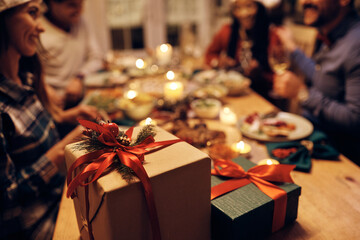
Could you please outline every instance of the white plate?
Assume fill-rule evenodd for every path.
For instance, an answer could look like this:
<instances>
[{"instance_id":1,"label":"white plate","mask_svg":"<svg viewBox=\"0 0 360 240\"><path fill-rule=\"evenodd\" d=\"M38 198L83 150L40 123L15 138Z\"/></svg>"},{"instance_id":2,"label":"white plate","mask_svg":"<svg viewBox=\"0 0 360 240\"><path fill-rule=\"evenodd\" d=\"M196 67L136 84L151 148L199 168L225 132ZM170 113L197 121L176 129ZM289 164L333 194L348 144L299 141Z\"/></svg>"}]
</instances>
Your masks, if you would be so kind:
<instances>
[{"instance_id":1,"label":"white plate","mask_svg":"<svg viewBox=\"0 0 360 240\"><path fill-rule=\"evenodd\" d=\"M84 80L85 86L90 87L106 87L123 84L126 83L129 77L126 75L121 73L115 74L111 72L98 72L100 73L96 73L86 76Z\"/></svg>"},{"instance_id":2,"label":"white plate","mask_svg":"<svg viewBox=\"0 0 360 240\"><path fill-rule=\"evenodd\" d=\"M292 123L296 125L296 129L289 134L289 136L285 137L271 137L262 132L252 132L245 129L242 126L244 119L243 119L239 122L239 126L240 130L244 136L257 140L262 141L273 142L277 142L290 141L302 139L310 135L313 131L313 126L311 122L303 117L300 116L295 114L284 112L279 112L276 116L275 118L281 120L285 121L289 123Z\"/></svg>"}]
</instances>

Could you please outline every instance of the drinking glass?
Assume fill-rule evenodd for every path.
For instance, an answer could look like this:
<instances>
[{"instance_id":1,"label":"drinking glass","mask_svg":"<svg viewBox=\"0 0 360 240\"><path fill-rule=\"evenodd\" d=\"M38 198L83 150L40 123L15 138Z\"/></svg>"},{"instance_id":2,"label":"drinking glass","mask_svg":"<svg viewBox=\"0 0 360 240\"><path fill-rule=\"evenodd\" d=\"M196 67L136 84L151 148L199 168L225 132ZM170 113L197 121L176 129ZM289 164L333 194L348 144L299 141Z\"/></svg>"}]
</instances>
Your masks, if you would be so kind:
<instances>
[{"instance_id":1,"label":"drinking glass","mask_svg":"<svg viewBox=\"0 0 360 240\"><path fill-rule=\"evenodd\" d=\"M271 68L275 74L280 75L284 73L290 66L290 59L289 52L285 49L283 45L279 43L278 43L271 45L268 54L268 61ZM272 98L277 99L281 98L279 95L274 92L274 90L270 90L269 94Z\"/></svg>"}]
</instances>

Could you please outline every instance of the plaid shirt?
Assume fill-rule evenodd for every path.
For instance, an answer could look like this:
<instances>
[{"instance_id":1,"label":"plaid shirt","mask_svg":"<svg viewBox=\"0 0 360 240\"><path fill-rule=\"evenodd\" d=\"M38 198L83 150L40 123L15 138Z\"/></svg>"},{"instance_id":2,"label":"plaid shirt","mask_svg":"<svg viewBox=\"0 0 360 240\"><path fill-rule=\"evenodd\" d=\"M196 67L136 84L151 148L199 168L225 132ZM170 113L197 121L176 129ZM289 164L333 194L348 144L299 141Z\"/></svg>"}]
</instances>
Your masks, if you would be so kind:
<instances>
[{"instance_id":1,"label":"plaid shirt","mask_svg":"<svg viewBox=\"0 0 360 240\"><path fill-rule=\"evenodd\" d=\"M50 239L52 236L53 220L56 219L57 208L61 195L62 188L64 181L64 176L60 175L55 165L44 155L59 139L54 123L50 115L44 108L38 99L33 89L29 84L31 77L23 78L24 85L20 86L13 81L7 79L0 74L0 111L1 115L0 122L0 187L1 191L0 200L1 215L0 216L0 239Z\"/></svg>"}]
</instances>

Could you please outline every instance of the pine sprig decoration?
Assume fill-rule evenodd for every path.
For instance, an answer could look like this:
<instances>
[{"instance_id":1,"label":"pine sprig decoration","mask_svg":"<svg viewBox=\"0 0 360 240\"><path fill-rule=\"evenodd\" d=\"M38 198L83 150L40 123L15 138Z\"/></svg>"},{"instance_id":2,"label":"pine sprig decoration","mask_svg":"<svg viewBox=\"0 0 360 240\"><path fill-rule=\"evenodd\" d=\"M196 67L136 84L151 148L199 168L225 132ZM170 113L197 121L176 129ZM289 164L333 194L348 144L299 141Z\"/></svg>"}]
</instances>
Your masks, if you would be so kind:
<instances>
[{"instance_id":1,"label":"pine sprig decoration","mask_svg":"<svg viewBox=\"0 0 360 240\"><path fill-rule=\"evenodd\" d=\"M140 131L135 141L131 146L135 146L139 144L147 138L147 137L152 136L154 137L156 134L155 130L155 126L151 124L147 125L145 125Z\"/></svg>"},{"instance_id":2,"label":"pine sprig decoration","mask_svg":"<svg viewBox=\"0 0 360 240\"><path fill-rule=\"evenodd\" d=\"M86 150L87 152L91 152L104 149L110 147L99 141L98 138L100 134L97 132L90 129L86 129L83 133L85 137L81 139L84 140L73 145L73 151L77 151ZM135 146L141 143L150 136L156 136L155 126L150 124L143 127L142 128L134 141L131 142L129 137L132 136L127 136L125 131L119 130L117 134L116 139L121 145L126 146ZM113 167L121 174L123 179L127 181L131 181L134 176L134 171L130 168L121 163L120 159L115 155ZM106 127L106 124L111 124L113 128L115 123L101 123L103 127Z\"/></svg>"}]
</instances>

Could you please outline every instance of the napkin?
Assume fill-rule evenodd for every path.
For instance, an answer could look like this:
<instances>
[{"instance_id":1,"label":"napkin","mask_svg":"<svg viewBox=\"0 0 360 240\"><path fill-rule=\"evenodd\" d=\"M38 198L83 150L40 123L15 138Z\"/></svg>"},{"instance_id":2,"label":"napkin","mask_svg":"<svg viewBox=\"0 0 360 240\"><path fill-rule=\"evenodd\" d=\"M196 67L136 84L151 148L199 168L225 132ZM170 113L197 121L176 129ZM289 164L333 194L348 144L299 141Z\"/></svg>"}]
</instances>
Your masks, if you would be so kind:
<instances>
[{"instance_id":1,"label":"napkin","mask_svg":"<svg viewBox=\"0 0 360 240\"><path fill-rule=\"evenodd\" d=\"M295 170L306 172L309 172L311 169L311 158L333 160L338 158L339 153L334 147L329 144L326 134L318 130L314 130L313 132L306 140L285 142L277 142L265 143L268 150L270 157L279 160L283 164L295 164L296 166Z\"/></svg>"}]
</instances>

